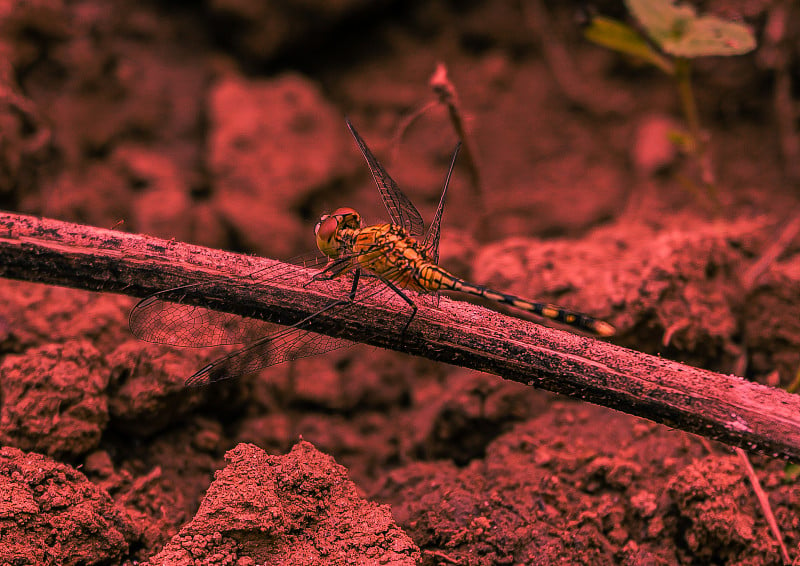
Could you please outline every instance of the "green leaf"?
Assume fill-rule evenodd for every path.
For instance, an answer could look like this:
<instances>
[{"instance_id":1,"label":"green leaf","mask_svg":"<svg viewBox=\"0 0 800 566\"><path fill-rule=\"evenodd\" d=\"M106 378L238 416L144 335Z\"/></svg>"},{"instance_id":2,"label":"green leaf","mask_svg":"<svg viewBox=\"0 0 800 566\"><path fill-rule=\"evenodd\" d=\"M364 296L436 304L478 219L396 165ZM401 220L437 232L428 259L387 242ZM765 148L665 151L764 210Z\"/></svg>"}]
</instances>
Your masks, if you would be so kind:
<instances>
[{"instance_id":1,"label":"green leaf","mask_svg":"<svg viewBox=\"0 0 800 566\"><path fill-rule=\"evenodd\" d=\"M675 6L674 0L625 0L628 9L646 30L648 34L664 52L679 57L691 58L705 56L737 55L752 51L756 46L756 40L749 28L739 23L726 21L714 16L698 16L692 6L680 4Z\"/></svg>"},{"instance_id":2,"label":"green leaf","mask_svg":"<svg viewBox=\"0 0 800 566\"><path fill-rule=\"evenodd\" d=\"M672 74L673 70L671 62L652 48L642 35L635 29L623 23L613 19L598 16L593 18L588 27L584 30L584 34L587 39L597 44L646 61L662 69L668 74Z\"/></svg>"},{"instance_id":3,"label":"green leaf","mask_svg":"<svg viewBox=\"0 0 800 566\"><path fill-rule=\"evenodd\" d=\"M755 38L749 29L744 25L732 22L727 22L712 16L703 16L691 22L686 33L678 40L665 42L662 46L665 52L681 57L724 56L744 54L753 50L756 46Z\"/></svg>"},{"instance_id":4,"label":"green leaf","mask_svg":"<svg viewBox=\"0 0 800 566\"><path fill-rule=\"evenodd\" d=\"M663 42L680 36L684 33L689 22L697 18L694 8L689 5L674 5L673 0L624 0L628 9L657 44L662 47Z\"/></svg>"}]
</instances>

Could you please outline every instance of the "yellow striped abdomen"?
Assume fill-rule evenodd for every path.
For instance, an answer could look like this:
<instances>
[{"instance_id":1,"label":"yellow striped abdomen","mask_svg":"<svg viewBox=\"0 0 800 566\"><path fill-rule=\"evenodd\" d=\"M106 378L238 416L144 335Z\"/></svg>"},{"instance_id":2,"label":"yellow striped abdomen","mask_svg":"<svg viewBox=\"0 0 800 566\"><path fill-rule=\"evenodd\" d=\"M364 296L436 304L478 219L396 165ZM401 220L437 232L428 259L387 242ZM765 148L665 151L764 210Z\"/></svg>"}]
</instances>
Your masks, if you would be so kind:
<instances>
[{"instance_id":1,"label":"yellow striped abdomen","mask_svg":"<svg viewBox=\"0 0 800 566\"><path fill-rule=\"evenodd\" d=\"M421 287L430 291L455 291L477 296L498 303L506 305L547 318L606 337L615 334L614 326L580 312L570 310L553 304L533 301L470 283L451 274L439 266L432 263L428 263L420 268L419 282Z\"/></svg>"},{"instance_id":2,"label":"yellow striped abdomen","mask_svg":"<svg viewBox=\"0 0 800 566\"><path fill-rule=\"evenodd\" d=\"M380 224L356 230L352 233L353 249L361 268L374 273L404 288L427 292L448 291L461 292L503 304L603 336L612 336L615 332L614 326L582 313L566 309L553 304L533 301L470 283L453 275L435 263L412 237L408 236L402 228L388 224Z\"/></svg>"}]
</instances>

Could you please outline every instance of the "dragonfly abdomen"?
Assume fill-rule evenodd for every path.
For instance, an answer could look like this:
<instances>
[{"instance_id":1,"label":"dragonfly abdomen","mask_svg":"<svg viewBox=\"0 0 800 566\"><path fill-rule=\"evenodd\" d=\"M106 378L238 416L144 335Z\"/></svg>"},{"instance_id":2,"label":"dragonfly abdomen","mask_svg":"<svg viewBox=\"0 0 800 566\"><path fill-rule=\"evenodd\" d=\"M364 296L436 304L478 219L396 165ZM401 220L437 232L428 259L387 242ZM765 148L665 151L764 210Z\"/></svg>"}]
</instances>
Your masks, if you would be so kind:
<instances>
[{"instance_id":1,"label":"dragonfly abdomen","mask_svg":"<svg viewBox=\"0 0 800 566\"><path fill-rule=\"evenodd\" d=\"M421 284L429 291L455 291L477 296L498 303L508 305L517 309L560 322L567 325L585 330L601 336L611 336L616 332L612 325L579 312L573 311L560 306L548 303L533 301L478 285L473 284L454 276L437 265L429 264L421 270Z\"/></svg>"},{"instance_id":2,"label":"dragonfly abdomen","mask_svg":"<svg viewBox=\"0 0 800 566\"><path fill-rule=\"evenodd\" d=\"M570 310L553 304L533 301L470 283L455 276L434 262L421 246L400 227L388 224L379 224L348 232L344 240L353 241L352 250L356 253L360 266L403 288L427 292L454 291L469 294L503 304L603 336L612 336L615 332L614 326L582 313Z\"/></svg>"}]
</instances>

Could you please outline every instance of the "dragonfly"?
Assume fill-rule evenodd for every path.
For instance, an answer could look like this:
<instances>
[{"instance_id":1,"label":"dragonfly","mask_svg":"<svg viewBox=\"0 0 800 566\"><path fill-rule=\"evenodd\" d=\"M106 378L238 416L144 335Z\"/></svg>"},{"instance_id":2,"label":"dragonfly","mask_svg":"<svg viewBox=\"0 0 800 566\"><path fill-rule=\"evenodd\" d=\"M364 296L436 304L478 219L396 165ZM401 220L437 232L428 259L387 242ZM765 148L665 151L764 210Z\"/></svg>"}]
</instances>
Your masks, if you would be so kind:
<instances>
[{"instance_id":1,"label":"dragonfly","mask_svg":"<svg viewBox=\"0 0 800 566\"><path fill-rule=\"evenodd\" d=\"M343 277L352 277L350 292L344 297L332 297L329 305L290 326L277 325L183 302L181 291L193 286L202 291L203 282L160 291L141 300L133 309L129 318L129 328L141 340L175 346L202 347L222 345L244 345L239 349L213 361L185 380L188 386L199 386L241 376L283 362L336 349L353 343L337 336L335 331L327 335L313 333L314 319L323 313L345 315L348 307L361 301L399 297L409 310L401 335L405 335L419 308L407 291L421 294L448 291L467 294L559 322L601 337L611 337L616 331L611 324L583 313L545 302L534 301L471 283L451 273L438 264L440 229L446 194L455 165L460 143L453 153L437 209L426 232L421 214L376 158L350 121L345 122L367 164L390 217L390 222L365 226L359 213L351 208L341 208L322 216L314 228L318 254L298 259L294 263L314 271L307 284L326 289L325 284ZM296 276L296 265L280 264L229 280L231 285L248 285L258 282L280 283Z\"/></svg>"}]
</instances>

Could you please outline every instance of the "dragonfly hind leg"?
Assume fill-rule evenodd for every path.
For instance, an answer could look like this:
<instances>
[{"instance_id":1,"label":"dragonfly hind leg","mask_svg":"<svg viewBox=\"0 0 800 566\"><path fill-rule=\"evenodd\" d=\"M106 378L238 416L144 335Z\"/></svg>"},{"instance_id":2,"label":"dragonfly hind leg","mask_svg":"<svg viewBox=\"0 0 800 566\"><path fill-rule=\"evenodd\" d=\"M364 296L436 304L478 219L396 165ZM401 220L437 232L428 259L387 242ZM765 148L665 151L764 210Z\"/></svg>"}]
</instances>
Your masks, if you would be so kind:
<instances>
[{"instance_id":1,"label":"dragonfly hind leg","mask_svg":"<svg viewBox=\"0 0 800 566\"><path fill-rule=\"evenodd\" d=\"M401 332L400 346L402 347L404 344L407 330L418 312L418 308L414 301L410 298L398 287L390 281L386 279L382 279L383 283L389 287L393 291L405 302L411 307L412 311L408 319L405 323Z\"/></svg>"}]
</instances>

